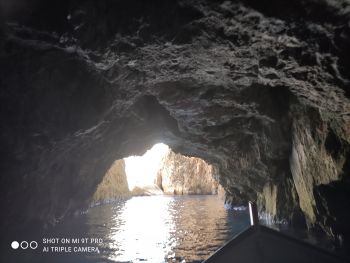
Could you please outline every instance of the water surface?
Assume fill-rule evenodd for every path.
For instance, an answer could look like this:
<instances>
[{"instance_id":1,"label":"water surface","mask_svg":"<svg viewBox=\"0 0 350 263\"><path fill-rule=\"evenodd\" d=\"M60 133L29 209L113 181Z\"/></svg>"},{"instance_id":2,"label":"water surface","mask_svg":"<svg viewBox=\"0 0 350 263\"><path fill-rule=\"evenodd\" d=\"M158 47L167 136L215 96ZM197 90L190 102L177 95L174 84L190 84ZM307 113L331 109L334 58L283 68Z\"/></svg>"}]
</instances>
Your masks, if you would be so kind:
<instances>
[{"instance_id":1,"label":"water surface","mask_svg":"<svg viewBox=\"0 0 350 263\"><path fill-rule=\"evenodd\" d=\"M249 227L249 215L247 210L241 211L226 209L222 201L216 196L205 195L201 196L153 196L137 197L116 201L112 203L93 207L87 211L72 218L66 218L55 227L40 233L27 229L23 231L19 230L6 237L5 245L0 256L0 262L61 262L67 263L72 262L76 263L147 262L155 263L168 262L200 262L206 259L214 252L233 237ZM304 231L296 232L286 224L273 225L266 217L261 217L260 223L327 249L332 249L331 243L326 239L311 235ZM27 249L23 250L19 249L15 250L10 247L12 240L35 240L39 244L36 250ZM97 248L99 252L68 252L64 250L60 252L44 251L45 247L62 249L81 247L90 247ZM81 241L77 244L62 244L62 238L71 241L75 238ZM44 244L43 240L48 238L59 239L60 243ZM92 238L99 241L96 243L82 242Z\"/></svg>"},{"instance_id":2,"label":"water surface","mask_svg":"<svg viewBox=\"0 0 350 263\"><path fill-rule=\"evenodd\" d=\"M246 211L236 211L224 209L223 201L216 196L156 196L134 197L109 204L93 207L87 213L69 221L64 222L55 229L57 235L68 235L72 237L83 236L103 239L103 243L99 245L100 254L94 253L80 255L79 257L94 262L185 262L200 262L204 260L231 238L249 226L249 216Z\"/></svg>"}]
</instances>

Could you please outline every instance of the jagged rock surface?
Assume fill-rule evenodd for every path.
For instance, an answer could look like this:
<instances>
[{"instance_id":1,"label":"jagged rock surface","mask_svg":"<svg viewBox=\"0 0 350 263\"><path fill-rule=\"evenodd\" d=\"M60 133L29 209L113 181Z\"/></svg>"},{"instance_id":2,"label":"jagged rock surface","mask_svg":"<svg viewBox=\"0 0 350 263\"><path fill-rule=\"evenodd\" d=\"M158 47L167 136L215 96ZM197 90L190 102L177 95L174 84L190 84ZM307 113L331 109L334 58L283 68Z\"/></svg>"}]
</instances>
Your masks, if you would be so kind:
<instances>
[{"instance_id":1,"label":"jagged rock surface","mask_svg":"<svg viewBox=\"0 0 350 263\"><path fill-rule=\"evenodd\" d=\"M169 151L169 153L163 158L160 170L158 171L156 184L162 189L165 194L177 194L181 195L192 194L217 194L218 184L216 180L217 175L216 175L214 167L208 164L204 161L198 158L188 157Z\"/></svg>"},{"instance_id":2,"label":"jagged rock surface","mask_svg":"<svg viewBox=\"0 0 350 263\"><path fill-rule=\"evenodd\" d=\"M98 185L96 190L92 198L92 202L94 203L107 201L117 199L121 197L130 195L130 190L129 192L127 177L125 171L125 164L124 160L116 160L112 165L107 172L103 178L102 182Z\"/></svg>"},{"instance_id":3,"label":"jagged rock surface","mask_svg":"<svg viewBox=\"0 0 350 263\"><path fill-rule=\"evenodd\" d=\"M350 44L349 3L345 1L266 1L223 2L198 0L188 1L155 1L151 4L141 1L96 1L39 1L36 10L15 12L10 8L4 9L1 18L18 24L1 24L0 60L1 173L1 209L8 213L2 222L2 227L31 222L54 222L88 203L97 185L114 160L134 154L140 154L156 142L165 142L176 152L204 159L219 170L221 183L225 189L227 200L237 204L257 199L262 208L281 217L292 219L297 215L303 215L309 227L318 226L334 237L340 234L345 235L345 241L350 239L349 219L350 125L349 81L350 75Z\"/></svg>"}]
</instances>

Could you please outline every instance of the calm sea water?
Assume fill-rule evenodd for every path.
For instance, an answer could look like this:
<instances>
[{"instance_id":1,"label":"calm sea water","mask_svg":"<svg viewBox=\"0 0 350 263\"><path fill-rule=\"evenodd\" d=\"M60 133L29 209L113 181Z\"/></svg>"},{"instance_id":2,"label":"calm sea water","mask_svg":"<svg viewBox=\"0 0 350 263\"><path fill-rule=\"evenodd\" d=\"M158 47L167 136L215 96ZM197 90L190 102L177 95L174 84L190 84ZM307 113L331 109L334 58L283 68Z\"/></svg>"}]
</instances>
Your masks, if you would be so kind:
<instances>
[{"instance_id":1,"label":"calm sea water","mask_svg":"<svg viewBox=\"0 0 350 263\"><path fill-rule=\"evenodd\" d=\"M137 197L91 208L84 214L61 224L52 232L47 233L48 237L65 237L71 239L76 237L80 238L85 237L89 238L89 245L91 238L99 239L98 244L90 246L98 247L99 253L94 252L86 253L51 253L57 262L62 257L63 262L70 260L74 262L161 262L200 262L204 260L231 238L249 226L249 216L247 211L236 211L224 209L223 201L216 196L155 196Z\"/></svg>"},{"instance_id":2,"label":"calm sea water","mask_svg":"<svg viewBox=\"0 0 350 263\"><path fill-rule=\"evenodd\" d=\"M239 211L226 209L222 201L216 196L202 195L204 196L157 196L135 197L103 205L92 207L87 211L73 218L67 218L55 227L40 233L28 229L8 235L2 243L0 262L33 262L37 263L44 262L80 263L143 262L159 263L164 262L200 262L206 259L214 252L234 236L249 227L249 215L247 210ZM263 218L260 223L266 223L271 227L314 244L330 249L330 241L304 233L295 233L286 225L273 226ZM39 246L35 249L11 249L11 240L22 241L35 241Z\"/></svg>"}]
</instances>

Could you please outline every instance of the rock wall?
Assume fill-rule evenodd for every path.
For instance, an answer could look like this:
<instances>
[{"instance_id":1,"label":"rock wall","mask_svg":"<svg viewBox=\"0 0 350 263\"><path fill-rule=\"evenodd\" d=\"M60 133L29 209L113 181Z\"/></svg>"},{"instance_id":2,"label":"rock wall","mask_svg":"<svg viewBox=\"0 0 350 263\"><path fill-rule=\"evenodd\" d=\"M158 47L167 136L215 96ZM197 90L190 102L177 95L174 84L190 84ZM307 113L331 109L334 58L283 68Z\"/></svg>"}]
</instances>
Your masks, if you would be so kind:
<instances>
[{"instance_id":1,"label":"rock wall","mask_svg":"<svg viewBox=\"0 0 350 263\"><path fill-rule=\"evenodd\" d=\"M157 142L164 142L177 153L202 158L219 170L219 182L225 189L227 202L244 205L249 200L257 200L262 208L280 217L304 219L309 228L319 227L333 237L343 235L346 243L350 241L349 221L350 125L349 79L350 53L349 3L345 1L312 0L270 1L191 1L153 0L152 4L135 0L125 1L99 0L50 2L38 0L30 10L1 10L4 14L0 19L0 95L1 167L0 190L1 210L7 212L1 223L2 230L26 224L54 224L60 219L87 205L97 186L114 160L141 153Z\"/></svg>"},{"instance_id":2,"label":"rock wall","mask_svg":"<svg viewBox=\"0 0 350 263\"><path fill-rule=\"evenodd\" d=\"M188 157L169 151L169 153L163 158L160 169L157 175L156 184L163 190L165 194L176 194L180 195L193 194L217 194L218 186L216 179L217 175L213 166L198 158Z\"/></svg>"},{"instance_id":3,"label":"rock wall","mask_svg":"<svg viewBox=\"0 0 350 263\"><path fill-rule=\"evenodd\" d=\"M132 195L135 196L144 196L159 195L163 195L163 192L161 188L155 184L155 185L144 186L142 187L136 186L131 192Z\"/></svg>"},{"instance_id":4,"label":"rock wall","mask_svg":"<svg viewBox=\"0 0 350 263\"><path fill-rule=\"evenodd\" d=\"M95 192L93 195L92 200L93 203L102 202L115 199L121 197L130 195L130 190L129 192L127 177L125 171L125 164L124 160L116 160L112 165L104 177L101 183L99 183Z\"/></svg>"},{"instance_id":5,"label":"rock wall","mask_svg":"<svg viewBox=\"0 0 350 263\"><path fill-rule=\"evenodd\" d=\"M348 161L349 142L348 124L335 121L326 113L316 113L312 111L307 115L303 112L299 112L294 115L300 117L294 121L292 129L293 131L292 148L290 158L290 164L294 185L299 198L299 205L305 216L308 225L318 225L330 235L339 235L341 231L339 227L335 227L337 221L330 211L332 210L327 200L330 197L321 197L319 190L321 186L331 185L335 182L343 181L345 186L349 171ZM343 209L348 209L347 205L343 203ZM338 191L343 192L344 189L339 188ZM328 126L323 120L327 120ZM324 217L325 212L328 216Z\"/></svg>"}]
</instances>

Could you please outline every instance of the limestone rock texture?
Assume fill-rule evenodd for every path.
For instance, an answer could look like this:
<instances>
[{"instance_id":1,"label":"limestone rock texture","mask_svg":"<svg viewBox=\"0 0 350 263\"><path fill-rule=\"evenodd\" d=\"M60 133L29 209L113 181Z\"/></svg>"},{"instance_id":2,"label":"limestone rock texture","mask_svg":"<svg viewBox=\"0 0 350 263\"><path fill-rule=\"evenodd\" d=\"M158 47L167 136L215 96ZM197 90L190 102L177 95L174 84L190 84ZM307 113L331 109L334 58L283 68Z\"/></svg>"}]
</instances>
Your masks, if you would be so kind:
<instances>
[{"instance_id":1,"label":"limestone rock texture","mask_svg":"<svg viewBox=\"0 0 350 263\"><path fill-rule=\"evenodd\" d=\"M160 188L155 184L156 185L142 186L144 187L136 186L132 189L131 194L134 196L146 196L159 195L163 195L163 192L161 188Z\"/></svg>"},{"instance_id":2,"label":"limestone rock texture","mask_svg":"<svg viewBox=\"0 0 350 263\"><path fill-rule=\"evenodd\" d=\"M308 228L321 229L329 235L349 243L350 235L350 101L350 7L348 1L312 0L269 1L263 0L224 1L194 0L165 0L139 1L99 0L29 1L13 0L0 5L0 94L1 210L7 212L0 224L4 231L17 225L52 224L88 204L107 170L115 160L132 155L140 155L157 142L162 142L170 146L174 152L203 159L218 170L219 181L225 190L226 202L234 204L245 204L249 200L257 201L260 208L292 222L304 222Z\"/></svg>"},{"instance_id":3,"label":"limestone rock texture","mask_svg":"<svg viewBox=\"0 0 350 263\"><path fill-rule=\"evenodd\" d=\"M215 168L211 165L207 164L204 160L193 157L188 157L169 151L167 155L163 158L160 169L157 175L156 184L163 190L164 194L186 195L197 194L217 194L218 190L218 184L216 180L216 176Z\"/></svg>"},{"instance_id":4,"label":"limestone rock texture","mask_svg":"<svg viewBox=\"0 0 350 263\"><path fill-rule=\"evenodd\" d=\"M125 171L125 163L123 159L122 160L118 160L114 162L107 172L103 178L103 180L99 183L95 192L93 195L92 200L93 203L97 203L104 202L117 199L121 197L129 196L130 194L127 178Z\"/></svg>"}]
</instances>

